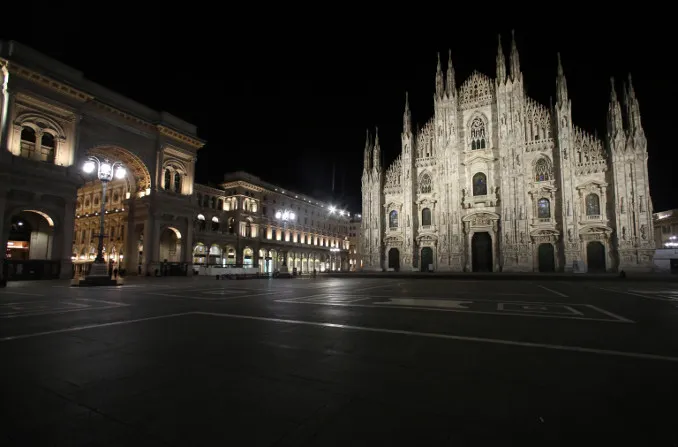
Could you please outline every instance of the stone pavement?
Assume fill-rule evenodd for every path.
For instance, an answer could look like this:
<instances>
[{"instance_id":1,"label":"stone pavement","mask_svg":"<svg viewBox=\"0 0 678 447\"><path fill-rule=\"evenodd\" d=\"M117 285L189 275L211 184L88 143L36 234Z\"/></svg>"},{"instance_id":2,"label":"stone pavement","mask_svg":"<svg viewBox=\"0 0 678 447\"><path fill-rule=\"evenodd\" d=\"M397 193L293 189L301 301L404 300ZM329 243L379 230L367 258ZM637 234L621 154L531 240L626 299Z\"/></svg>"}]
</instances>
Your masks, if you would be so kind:
<instances>
[{"instance_id":1,"label":"stone pavement","mask_svg":"<svg viewBox=\"0 0 678 447\"><path fill-rule=\"evenodd\" d=\"M678 286L665 283L622 281L466 281L323 277L314 279L232 281L209 278L131 278L121 287L73 288L66 282L12 283L0 292L0 409L0 445L260 445L264 446L363 445L612 445L675 446L678 441L678 331Z\"/></svg>"}]
</instances>

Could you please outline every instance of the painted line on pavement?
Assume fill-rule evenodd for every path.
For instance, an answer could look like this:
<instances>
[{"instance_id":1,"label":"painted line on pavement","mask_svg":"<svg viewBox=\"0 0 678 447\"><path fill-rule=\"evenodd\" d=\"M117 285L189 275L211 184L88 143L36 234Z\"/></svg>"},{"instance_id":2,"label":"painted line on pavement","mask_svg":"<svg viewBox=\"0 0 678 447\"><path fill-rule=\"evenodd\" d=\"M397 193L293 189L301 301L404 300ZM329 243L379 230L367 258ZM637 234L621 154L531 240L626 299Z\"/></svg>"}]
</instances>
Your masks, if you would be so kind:
<instances>
[{"instance_id":1,"label":"painted line on pavement","mask_svg":"<svg viewBox=\"0 0 678 447\"><path fill-rule=\"evenodd\" d=\"M87 298L74 298L74 300L85 301L89 301L96 302L113 305L116 306L130 306L130 304L126 303L109 301L97 299Z\"/></svg>"},{"instance_id":2,"label":"painted line on pavement","mask_svg":"<svg viewBox=\"0 0 678 447\"><path fill-rule=\"evenodd\" d=\"M578 320L593 321L613 323L636 323L623 317L614 316L614 319L608 319L588 317L581 317L565 315L554 315L535 313L503 311L504 312L492 311L481 311L454 309L449 308L418 306L392 305L384 304L380 305L374 304L342 303L338 302L302 301L295 301L283 299L274 301L279 302L284 302L294 304L304 304L330 306L375 308L382 309L402 309L431 311L464 313L505 316L516 316L542 318L554 318L566 320ZM525 303L528 304L536 304L534 303ZM609 314L607 312L602 313Z\"/></svg>"},{"instance_id":3,"label":"painted line on pavement","mask_svg":"<svg viewBox=\"0 0 678 447\"><path fill-rule=\"evenodd\" d=\"M55 330L49 331L45 331L36 333L19 335L0 338L0 342L10 341L49 335L73 332L96 328L130 324L140 322L169 318L193 314L195 312L183 312L185 313L180 313L157 316L129 320L125 320L113 322L87 325Z\"/></svg>"},{"instance_id":4,"label":"painted line on pavement","mask_svg":"<svg viewBox=\"0 0 678 447\"><path fill-rule=\"evenodd\" d=\"M600 287L596 287L596 288L610 292L619 293L633 296L640 297L645 299L661 301L666 302L674 302L678 301L678 300L670 298L654 297L631 292L612 289Z\"/></svg>"},{"instance_id":5,"label":"painted line on pavement","mask_svg":"<svg viewBox=\"0 0 678 447\"><path fill-rule=\"evenodd\" d=\"M224 301L238 299L255 297L260 296L266 296L271 295L276 293L274 292L266 292L254 294L250 294L235 296L228 296L216 298L210 297L188 296L179 295L175 294L170 294L153 292L149 292L145 295L150 295L168 297L178 299L194 300L211 301Z\"/></svg>"},{"instance_id":6,"label":"painted line on pavement","mask_svg":"<svg viewBox=\"0 0 678 447\"><path fill-rule=\"evenodd\" d=\"M251 320L322 327L344 329L368 332L384 333L461 341L467 341L494 344L565 351L634 358L638 359L657 360L678 362L678 357L674 357L643 353L638 353L573 346L559 345L516 341L500 339L422 332L351 325L299 320L295 320L222 313L206 312L192 312L196 314L238 319L246 319Z\"/></svg>"},{"instance_id":7,"label":"painted line on pavement","mask_svg":"<svg viewBox=\"0 0 678 447\"><path fill-rule=\"evenodd\" d=\"M41 311L26 311L22 313L22 311L15 312L8 314L0 314L0 319L21 318L26 317L39 316L54 315L74 312L85 311L93 311L100 310L113 309L125 307L121 305L116 305L114 306L90 307L83 308L69 309L60 309Z\"/></svg>"},{"instance_id":8,"label":"painted line on pavement","mask_svg":"<svg viewBox=\"0 0 678 447\"><path fill-rule=\"evenodd\" d=\"M130 324L141 322L171 318L189 315L203 315L219 317L281 323L353 330L359 331L413 336L461 341L465 341L512 346L584 353L632 358L639 359L678 362L678 357L674 357L643 353L639 353L571 346L516 341L500 339L411 331L340 324L253 316L210 312L185 312L112 322L80 326L56 330L0 338L0 342L10 341L64 333L74 332L91 329Z\"/></svg>"},{"instance_id":9,"label":"painted line on pavement","mask_svg":"<svg viewBox=\"0 0 678 447\"><path fill-rule=\"evenodd\" d=\"M7 295L18 295L37 296L46 296L43 294L30 293L24 292L6 291L2 291L1 293L0 291L0 296Z\"/></svg>"},{"instance_id":10,"label":"painted line on pavement","mask_svg":"<svg viewBox=\"0 0 678 447\"><path fill-rule=\"evenodd\" d=\"M537 287L539 287L543 289L553 293L559 296L568 298L569 296L565 294L551 289L541 285L537 285Z\"/></svg>"}]
</instances>

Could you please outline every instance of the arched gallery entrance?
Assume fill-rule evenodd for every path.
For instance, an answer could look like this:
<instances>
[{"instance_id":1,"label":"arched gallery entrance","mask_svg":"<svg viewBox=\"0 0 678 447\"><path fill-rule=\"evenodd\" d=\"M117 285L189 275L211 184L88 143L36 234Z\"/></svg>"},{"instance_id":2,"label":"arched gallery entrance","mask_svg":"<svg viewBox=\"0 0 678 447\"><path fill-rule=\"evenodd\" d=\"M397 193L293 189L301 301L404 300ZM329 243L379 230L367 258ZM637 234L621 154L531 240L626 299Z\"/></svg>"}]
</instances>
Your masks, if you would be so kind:
<instances>
[{"instance_id":1,"label":"arched gallery entrance","mask_svg":"<svg viewBox=\"0 0 678 447\"><path fill-rule=\"evenodd\" d=\"M7 234L0 240L7 240L5 270L3 277L10 280L33 279L49 279L58 278L60 273L60 257L58 251L55 251L55 239L59 239L59 246L63 245L63 234L55 231L55 225L53 219L47 214L41 211L27 209L14 214L10 217Z\"/></svg>"},{"instance_id":2,"label":"arched gallery entrance","mask_svg":"<svg viewBox=\"0 0 678 447\"><path fill-rule=\"evenodd\" d=\"M423 247L421 250L421 265L420 270L423 272L429 271L429 267L433 268L433 251L431 247Z\"/></svg>"},{"instance_id":3,"label":"arched gallery entrance","mask_svg":"<svg viewBox=\"0 0 678 447\"><path fill-rule=\"evenodd\" d=\"M490 234L487 232L477 232L473 234L471 243L472 247L472 268L473 272L493 272L492 263L493 263L492 256L492 240Z\"/></svg>"},{"instance_id":4,"label":"arched gallery entrance","mask_svg":"<svg viewBox=\"0 0 678 447\"><path fill-rule=\"evenodd\" d=\"M554 246L550 243L543 243L538 246L538 260L539 272L555 272L555 257Z\"/></svg>"},{"instance_id":5,"label":"arched gallery entrance","mask_svg":"<svg viewBox=\"0 0 678 447\"><path fill-rule=\"evenodd\" d=\"M391 248L388 253L388 268L390 269L394 269L395 271L399 271L400 266L399 251L397 248Z\"/></svg>"},{"instance_id":6,"label":"arched gallery entrance","mask_svg":"<svg viewBox=\"0 0 678 447\"><path fill-rule=\"evenodd\" d=\"M592 241L587 244L587 271L593 273L600 273L606 271L605 246L601 242L597 241Z\"/></svg>"}]
</instances>

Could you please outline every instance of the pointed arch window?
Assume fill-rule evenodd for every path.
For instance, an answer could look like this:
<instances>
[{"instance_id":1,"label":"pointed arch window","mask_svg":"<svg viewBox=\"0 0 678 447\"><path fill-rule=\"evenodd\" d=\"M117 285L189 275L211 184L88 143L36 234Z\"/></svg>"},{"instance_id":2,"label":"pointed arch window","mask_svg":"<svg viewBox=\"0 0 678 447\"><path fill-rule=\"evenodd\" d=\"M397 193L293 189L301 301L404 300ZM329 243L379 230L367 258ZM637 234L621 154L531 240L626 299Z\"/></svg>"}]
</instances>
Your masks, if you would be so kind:
<instances>
[{"instance_id":1,"label":"pointed arch window","mask_svg":"<svg viewBox=\"0 0 678 447\"><path fill-rule=\"evenodd\" d=\"M599 197L596 193L591 193L586 196L585 202L586 208L586 216L600 216L600 202Z\"/></svg>"},{"instance_id":2,"label":"pointed arch window","mask_svg":"<svg viewBox=\"0 0 678 447\"><path fill-rule=\"evenodd\" d=\"M398 228L398 213L396 210L392 210L389 215L389 228Z\"/></svg>"},{"instance_id":3,"label":"pointed arch window","mask_svg":"<svg viewBox=\"0 0 678 447\"><path fill-rule=\"evenodd\" d=\"M430 208L424 208L422 211L422 226L430 226L432 221L432 217Z\"/></svg>"},{"instance_id":4,"label":"pointed arch window","mask_svg":"<svg viewBox=\"0 0 678 447\"><path fill-rule=\"evenodd\" d=\"M471 150L486 149L486 130L484 121L479 117L475 117L471 123L470 129L471 143Z\"/></svg>"},{"instance_id":5,"label":"pointed arch window","mask_svg":"<svg viewBox=\"0 0 678 447\"><path fill-rule=\"evenodd\" d=\"M432 182L430 174L426 173L424 173L421 178L419 183L420 185L420 193L425 194L431 193L432 191Z\"/></svg>"},{"instance_id":6,"label":"pointed arch window","mask_svg":"<svg viewBox=\"0 0 678 447\"><path fill-rule=\"evenodd\" d=\"M538 182L553 180L551 164L548 159L544 158L540 158L535 165L535 181Z\"/></svg>"},{"instance_id":7,"label":"pointed arch window","mask_svg":"<svg viewBox=\"0 0 678 447\"><path fill-rule=\"evenodd\" d=\"M538 200L537 209L537 215L539 219L548 219L551 217L550 208L550 202L547 198L542 198Z\"/></svg>"},{"instance_id":8,"label":"pointed arch window","mask_svg":"<svg viewBox=\"0 0 678 447\"><path fill-rule=\"evenodd\" d=\"M487 179L485 174L481 172L474 174L472 181L473 183L473 195L478 196L487 195Z\"/></svg>"}]
</instances>

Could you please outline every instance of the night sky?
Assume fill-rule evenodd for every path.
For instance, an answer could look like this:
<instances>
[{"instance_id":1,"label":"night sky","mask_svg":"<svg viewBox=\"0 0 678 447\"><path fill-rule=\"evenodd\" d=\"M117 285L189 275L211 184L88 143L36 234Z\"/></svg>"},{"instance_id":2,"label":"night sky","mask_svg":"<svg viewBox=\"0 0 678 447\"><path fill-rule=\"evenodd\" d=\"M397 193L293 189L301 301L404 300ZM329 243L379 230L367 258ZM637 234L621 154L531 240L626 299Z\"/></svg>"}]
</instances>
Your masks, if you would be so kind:
<instances>
[{"instance_id":1,"label":"night sky","mask_svg":"<svg viewBox=\"0 0 678 447\"><path fill-rule=\"evenodd\" d=\"M556 52L560 50L573 106L573 122L586 130L604 136L611 77L616 77L621 95L621 83L631 71L649 147L649 167L654 211L677 208L675 164L678 159L669 104L677 99L675 61L661 49L674 52L672 28L659 16L648 30L641 19L636 23L628 16L585 19L585 13L556 21L550 17L514 21L502 15L503 21L487 19L481 9L471 13L474 20L465 21L462 11L452 18L441 11L415 18L398 8L381 17L369 14L329 11L307 19L290 10L273 11L264 18L261 11L226 11L209 13L202 7L193 12L184 3L181 9L159 8L147 12L117 7L106 11L77 6L71 11L46 11L20 24L6 23L0 29L1 38L17 40L85 72L87 77L150 107L165 110L198 126L199 136L209 142L199 153L196 181L218 183L226 171L245 170L284 187L330 200L332 192L332 170L336 165L334 203L346 205L351 212L359 212L363 149L366 129L378 127L386 166L399 154L405 91L409 90L414 122L423 125L432 115L436 52L440 51L446 67L447 48L451 48L458 87L474 69L494 77L498 33L502 34L505 55L510 53L510 31L515 28L522 70L529 95L546 106L555 94ZM62 32L53 33L55 23Z\"/></svg>"}]
</instances>

